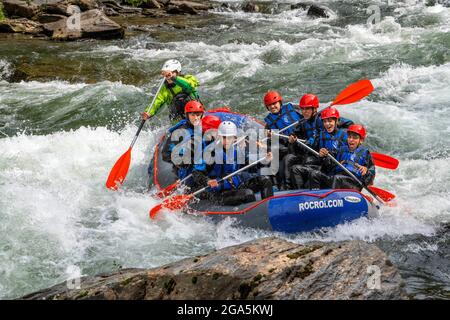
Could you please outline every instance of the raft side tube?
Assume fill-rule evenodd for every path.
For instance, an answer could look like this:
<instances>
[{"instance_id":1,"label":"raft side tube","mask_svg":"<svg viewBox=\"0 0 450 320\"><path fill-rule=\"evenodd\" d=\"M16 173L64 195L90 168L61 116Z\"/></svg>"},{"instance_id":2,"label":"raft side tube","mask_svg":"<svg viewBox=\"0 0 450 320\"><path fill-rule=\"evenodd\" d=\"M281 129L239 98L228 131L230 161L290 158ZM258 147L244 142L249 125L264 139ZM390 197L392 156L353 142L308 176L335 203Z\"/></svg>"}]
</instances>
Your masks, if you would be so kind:
<instances>
[{"instance_id":1,"label":"raft side tube","mask_svg":"<svg viewBox=\"0 0 450 320\"><path fill-rule=\"evenodd\" d=\"M333 227L339 224L351 221L367 215L369 211L377 211L375 206L360 192L352 189L325 189L323 190L301 190L277 192L269 198L237 206L218 206L208 201L202 201L190 206L191 210L210 217L215 221L228 217L235 217L240 226L290 233L309 231L326 227Z\"/></svg>"}]
</instances>

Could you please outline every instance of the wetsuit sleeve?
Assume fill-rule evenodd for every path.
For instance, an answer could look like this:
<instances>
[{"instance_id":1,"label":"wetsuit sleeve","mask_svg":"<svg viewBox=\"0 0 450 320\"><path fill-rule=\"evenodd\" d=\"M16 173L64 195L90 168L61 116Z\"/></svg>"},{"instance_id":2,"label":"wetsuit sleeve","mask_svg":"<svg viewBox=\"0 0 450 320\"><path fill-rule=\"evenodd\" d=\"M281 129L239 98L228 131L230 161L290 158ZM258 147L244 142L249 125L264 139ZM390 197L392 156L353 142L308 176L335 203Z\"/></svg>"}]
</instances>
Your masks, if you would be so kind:
<instances>
[{"instance_id":1,"label":"wetsuit sleeve","mask_svg":"<svg viewBox=\"0 0 450 320\"><path fill-rule=\"evenodd\" d=\"M322 170L327 173L334 173L337 168L338 167L330 157L326 157L322 162L321 164L322 166ZM341 148L337 150L335 155L331 155L339 162L340 162L342 157L342 146Z\"/></svg>"},{"instance_id":2,"label":"wetsuit sleeve","mask_svg":"<svg viewBox=\"0 0 450 320\"><path fill-rule=\"evenodd\" d=\"M157 96L153 105L154 106L151 106L151 102L144 111L148 113L153 117L161 108L164 104L169 103L171 98L171 94L170 92L164 84Z\"/></svg>"},{"instance_id":3,"label":"wetsuit sleeve","mask_svg":"<svg viewBox=\"0 0 450 320\"><path fill-rule=\"evenodd\" d=\"M199 82L197 78L193 76L189 75L188 75L184 77L179 76L175 77L174 82L174 83L180 87L181 87L182 91L190 95L193 94L197 97L197 93L196 90L199 85Z\"/></svg>"},{"instance_id":4,"label":"wetsuit sleeve","mask_svg":"<svg viewBox=\"0 0 450 320\"><path fill-rule=\"evenodd\" d=\"M200 186L206 186L209 179L206 173L206 171L202 171L194 170L192 173L192 177L195 185Z\"/></svg>"},{"instance_id":5,"label":"wetsuit sleeve","mask_svg":"<svg viewBox=\"0 0 450 320\"><path fill-rule=\"evenodd\" d=\"M295 128L293 134L299 139L305 139L306 137L306 135L303 124L303 121L301 121ZM305 151L305 149L298 143L296 142L292 144L292 149L294 152L295 153L304 153Z\"/></svg>"},{"instance_id":6,"label":"wetsuit sleeve","mask_svg":"<svg viewBox=\"0 0 450 320\"><path fill-rule=\"evenodd\" d=\"M314 141L311 146L311 148L315 150L315 151L319 151L320 134L319 134L314 137Z\"/></svg>"},{"instance_id":7,"label":"wetsuit sleeve","mask_svg":"<svg viewBox=\"0 0 450 320\"><path fill-rule=\"evenodd\" d=\"M370 152L368 152L367 159L367 166L368 170L365 176L363 176L363 181L365 184L366 185L371 185L373 182L375 178L376 173L375 166L373 162L372 156L371 156Z\"/></svg>"}]
</instances>

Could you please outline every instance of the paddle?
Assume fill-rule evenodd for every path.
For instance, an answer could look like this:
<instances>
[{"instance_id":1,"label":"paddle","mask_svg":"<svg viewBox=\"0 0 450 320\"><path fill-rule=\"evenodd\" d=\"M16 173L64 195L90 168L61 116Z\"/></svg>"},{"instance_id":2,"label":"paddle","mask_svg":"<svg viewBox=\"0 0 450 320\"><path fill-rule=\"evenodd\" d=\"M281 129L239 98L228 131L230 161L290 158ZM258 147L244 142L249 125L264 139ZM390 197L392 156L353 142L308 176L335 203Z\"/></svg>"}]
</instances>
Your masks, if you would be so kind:
<instances>
[{"instance_id":1,"label":"paddle","mask_svg":"<svg viewBox=\"0 0 450 320\"><path fill-rule=\"evenodd\" d=\"M180 181L179 179L165 188L159 191L156 195L156 197L160 198L164 198L168 196L173 193L176 189L190 178L192 177L192 173L191 173Z\"/></svg>"},{"instance_id":2,"label":"paddle","mask_svg":"<svg viewBox=\"0 0 450 320\"><path fill-rule=\"evenodd\" d=\"M161 203L152 208L149 212L150 218L154 219L160 210L165 209L174 210L178 210L184 207L187 203L187 202L200 193L203 192L209 188L209 185L202 188L191 194L183 195L176 195L169 198L165 200ZM230 178L239 173L246 170L264 160L267 157L264 157L222 178L217 181L220 182Z\"/></svg>"},{"instance_id":3,"label":"paddle","mask_svg":"<svg viewBox=\"0 0 450 320\"><path fill-rule=\"evenodd\" d=\"M335 99L327 108L336 105L341 105L350 104L360 100L370 94L374 89L374 88L370 80L366 79L363 79L352 84L347 87L342 91L338 95Z\"/></svg>"},{"instance_id":4,"label":"paddle","mask_svg":"<svg viewBox=\"0 0 450 320\"><path fill-rule=\"evenodd\" d=\"M363 188L367 190L371 194L382 204L384 205L384 202L388 202L396 196L386 191L379 188L367 186L360 181L357 177L346 168L332 156L328 153L328 157L345 172L356 182ZM319 153L304 143L300 139L296 139L296 142L318 157L319 157ZM282 135L278 135L285 138L289 138L288 136Z\"/></svg>"},{"instance_id":5,"label":"paddle","mask_svg":"<svg viewBox=\"0 0 450 320\"><path fill-rule=\"evenodd\" d=\"M394 170L397 169L397 168L399 164L399 160L387 155L375 152L371 152L371 155L375 165L381 167L388 169Z\"/></svg>"},{"instance_id":6,"label":"paddle","mask_svg":"<svg viewBox=\"0 0 450 320\"><path fill-rule=\"evenodd\" d=\"M136 133L130 146L126 152L117 160L110 172L106 184L106 188L113 190L117 190L119 185L123 182L128 172L131 160L131 151L144 125L146 120L142 120L140 125ZM155 102L156 98L164 83L165 79L162 79L157 91L154 96L150 108L151 108Z\"/></svg>"}]
</instances>

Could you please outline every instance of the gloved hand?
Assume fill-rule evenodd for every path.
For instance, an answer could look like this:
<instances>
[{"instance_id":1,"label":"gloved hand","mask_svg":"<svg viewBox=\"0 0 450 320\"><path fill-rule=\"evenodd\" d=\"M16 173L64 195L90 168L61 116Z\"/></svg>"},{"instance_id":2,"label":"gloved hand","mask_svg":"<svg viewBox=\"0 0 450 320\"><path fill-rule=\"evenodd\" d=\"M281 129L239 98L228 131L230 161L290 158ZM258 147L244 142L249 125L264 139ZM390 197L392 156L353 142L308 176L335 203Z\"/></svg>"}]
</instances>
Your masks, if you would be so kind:
<instances>
[{"instance_id":1,"label":"gloved hand","mask_svg":"<svg viewBox=\"0 0 450 320\"><path fill-rule=\"evenodd\" d=\"M152 117L151 116L149 113L145 112L141 113L141 117L143 120L147 120Z\"/></svg>"}]
</instances>

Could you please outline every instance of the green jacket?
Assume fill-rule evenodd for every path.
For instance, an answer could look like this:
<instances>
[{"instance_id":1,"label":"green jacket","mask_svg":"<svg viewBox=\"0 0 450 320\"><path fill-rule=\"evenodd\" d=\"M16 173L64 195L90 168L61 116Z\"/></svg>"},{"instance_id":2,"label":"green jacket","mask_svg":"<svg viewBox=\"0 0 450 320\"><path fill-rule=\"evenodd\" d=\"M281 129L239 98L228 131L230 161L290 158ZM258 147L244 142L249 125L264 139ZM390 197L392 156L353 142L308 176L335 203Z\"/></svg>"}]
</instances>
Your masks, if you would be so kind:
<instances>
[{"instance_id":1,"label":"green jacket","mask_svg":"<svg viewBox=\"0 0 450 320\"><path fill-rule=\"evenodd\" d=\"M185 75L183 76L177 76L174 80L175 85L172 89L175 95L183 91L188 94L193 98L198 99L197 88L199 85L199 81L195 76L191 75ZM169 105L172 101L174 96L173 95L166 85L163 85L160 91L155 100L155 102L152 107L150 103L145 110L150 116L154 116L165 104Z\"/></svg>"}]
</instances>

